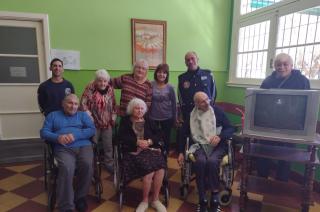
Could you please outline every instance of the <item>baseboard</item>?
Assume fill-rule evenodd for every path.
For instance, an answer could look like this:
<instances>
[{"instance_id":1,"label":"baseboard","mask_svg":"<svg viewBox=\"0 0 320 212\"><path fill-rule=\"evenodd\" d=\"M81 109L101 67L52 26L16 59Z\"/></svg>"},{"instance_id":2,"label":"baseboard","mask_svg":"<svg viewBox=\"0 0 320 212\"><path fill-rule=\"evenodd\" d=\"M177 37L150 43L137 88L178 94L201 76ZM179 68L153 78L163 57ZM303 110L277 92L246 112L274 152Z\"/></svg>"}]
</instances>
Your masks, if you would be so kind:
<instances>
[{"instance_id":1,"label":"baseboard","mask_svg":"<svg viewBox=\"0 0 320 212\"><path fill-rule=\"evenodd\" d=\"M0 140L0 164L9 163L23 162L32 161L38 161L43 159L43 150L44 144L42 140L40 139L25 139L21 140Z\"/></svg>"}]
</instances>

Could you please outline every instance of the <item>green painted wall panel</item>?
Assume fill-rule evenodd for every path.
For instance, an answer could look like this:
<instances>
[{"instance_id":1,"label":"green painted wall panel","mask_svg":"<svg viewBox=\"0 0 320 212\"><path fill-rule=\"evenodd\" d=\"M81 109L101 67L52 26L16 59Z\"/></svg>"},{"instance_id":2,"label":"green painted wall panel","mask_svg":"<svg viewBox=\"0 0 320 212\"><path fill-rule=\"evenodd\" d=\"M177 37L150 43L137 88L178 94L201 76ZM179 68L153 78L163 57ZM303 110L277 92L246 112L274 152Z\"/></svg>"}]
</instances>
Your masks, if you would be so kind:
<instances>
[{"instance_id":1,"label":"green painted wall panel","mask_svg":"<svg viewBox=\"0 0 320 212\"><path fill-rule=\"evenodd\" d=\"M200 57L201 64L205 67L215 70L223 71L227 71L229 40L230 34L231 0L164 0L160 1L156 0L123 0L119 1L113 0L96 0L92 1L82 0L27 0L1 0L0 11L10 11L40 13L48 14L49 18L50 36L51 47L56 49L79 50L81 53L81 69L96 69L102 67L106 67L112 70L131 70L131 34L130 19L134 18L163 20L167 21L167 61L174 70L184 70L185 65L183 59L185 53L189 50L193 50L197 51Z\"/></svg>"}]
</instances>

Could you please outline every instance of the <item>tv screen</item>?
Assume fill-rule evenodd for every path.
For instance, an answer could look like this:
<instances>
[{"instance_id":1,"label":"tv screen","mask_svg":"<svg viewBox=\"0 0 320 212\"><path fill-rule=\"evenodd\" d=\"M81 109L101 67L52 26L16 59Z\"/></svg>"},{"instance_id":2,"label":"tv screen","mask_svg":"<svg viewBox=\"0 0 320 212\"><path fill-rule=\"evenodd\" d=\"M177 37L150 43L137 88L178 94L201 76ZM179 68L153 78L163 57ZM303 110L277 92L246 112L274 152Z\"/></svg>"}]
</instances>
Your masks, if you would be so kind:
<instances>
[{"instance_id":1,"label":"tv screen","mask_svg":"<svg viewBox=\"0 0 320 212\"><path fill-rule=\"evenodd\" d=\"M316 90L300 90L278 89L269 89L249 88L246 90L245 109L245 116L243 132L244 134L258 137L262 139L275 139L280 140L285 139L289 141L298 140L309 141L313 141L316 135L316 129L318 118L320 95L320 91Z\"/></svg>"},{"instance_id":2,"label":"tv screen","mask_svg":"<svg viewBox=\"0 0 320 212\"><path fill-rule=\"evenodd\" d=\"M254 125L256 126L268 128L288 129L293 130L303 130L305 126L306 110L307 102L308 98L304 95L283 95L261 94L257 94L256 97L254 115Z\"/></svg>"}]
</instances>

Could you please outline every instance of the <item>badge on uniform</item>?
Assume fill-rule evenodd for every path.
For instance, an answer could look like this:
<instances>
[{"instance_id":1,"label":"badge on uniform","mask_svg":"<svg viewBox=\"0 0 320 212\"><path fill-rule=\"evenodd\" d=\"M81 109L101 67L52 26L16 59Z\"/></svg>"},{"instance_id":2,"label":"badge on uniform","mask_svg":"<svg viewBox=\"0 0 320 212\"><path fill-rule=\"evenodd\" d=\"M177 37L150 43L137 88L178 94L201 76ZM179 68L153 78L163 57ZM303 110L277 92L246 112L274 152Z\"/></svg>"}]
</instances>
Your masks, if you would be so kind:
<instances>
[{"instance_id":1,"label":"badge on uniform","mask_svg":"<svg viewBox=\"0 0 320 212\"><path fill-rule=\"evenodd\" d=\"M207 80L207 76L201 76L201 80Z\"/></svg>"},{"instance_id":2,"label":"badge on uniform","mask_svg":"<svg viewBox=\"0 0 320 212\"><path fill-rule=\"evenodd\" d=\"M71 88L65 88L65 95L67 95L71 94Z\"/></svg>"},{"instance_id":3,"label":"badge on uniform","mask_svg":"<svg viewBox=\"0 0 320 212\"><path fill-rule=\"evenodd\" d=\"M190 87L190 82L189 81L185 81L183 84L183 86L186 90L187 89Z\"/></svg>"}]
</instances>

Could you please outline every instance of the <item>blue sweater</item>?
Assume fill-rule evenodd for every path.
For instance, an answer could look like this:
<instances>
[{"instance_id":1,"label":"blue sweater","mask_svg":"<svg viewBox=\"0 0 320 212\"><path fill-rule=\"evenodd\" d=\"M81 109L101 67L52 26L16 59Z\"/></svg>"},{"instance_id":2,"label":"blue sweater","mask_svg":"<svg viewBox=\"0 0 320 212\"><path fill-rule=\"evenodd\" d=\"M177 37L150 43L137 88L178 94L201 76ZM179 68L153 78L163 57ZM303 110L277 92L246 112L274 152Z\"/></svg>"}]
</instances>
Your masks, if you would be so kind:
<instances>
[{"instance_id":1,"label":"blue sweater","mask_svg":"<svg viewBox=\"0 0 320 212\"><path fill-rule=\"evenodd\" d=\"M57 147L62 146L62 145L58 143L58 139L59 135L65 134L69 134L69 133L73 134L75 141L65 146L68 147L79 147L88 145L92 145L90 139L95 133L95 127L93 122L86 112L78 112L71 116L66 115L63 111L54 111L49 114L46 118L43 127L40 131L41 138L52 143Z\"/></svg>"}]
</instances>

